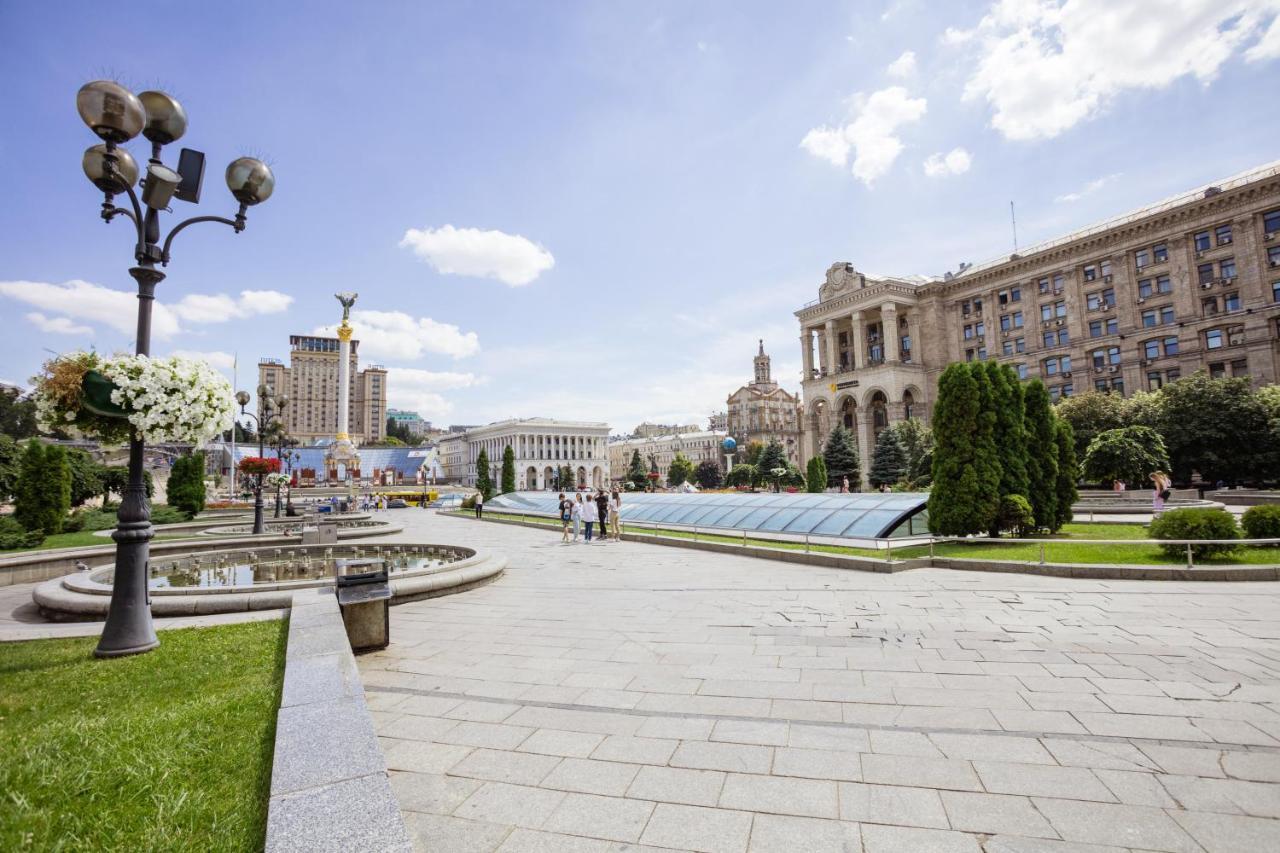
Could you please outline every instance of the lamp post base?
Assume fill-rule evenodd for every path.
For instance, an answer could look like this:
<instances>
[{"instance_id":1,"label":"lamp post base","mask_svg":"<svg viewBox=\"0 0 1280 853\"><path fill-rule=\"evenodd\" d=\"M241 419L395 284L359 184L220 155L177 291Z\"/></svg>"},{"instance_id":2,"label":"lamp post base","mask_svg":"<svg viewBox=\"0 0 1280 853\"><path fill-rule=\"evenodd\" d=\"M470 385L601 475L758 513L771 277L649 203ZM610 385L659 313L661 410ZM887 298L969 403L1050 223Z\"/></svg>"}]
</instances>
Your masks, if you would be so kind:
<instances>
[{"instance_id":1,"label":"lamp post base","mask_svg":"<svg viewBox=\"0 0 1280 853\"><path fill-rule=\"evenodd\" d=\"M149 544L154 535L143 479L143 442L135 438L130 444L129 479L118 515L118 525L112 536L117 545L110 606L100 641L94 653L97 658L117 657L143 653L159 646L150 610L149 585Z\"/></svg>"},{"instance_id":2,"label":"lamp post base","mask_svg":"<svg viewBox=\"0 0 1280 853\"><path fill-rule=\"evenodd\" d=\"M260 486L255 491L254 518L253 534L260 534L265 532L264 523L264 506Z\"/></svg>"}]
</instances>

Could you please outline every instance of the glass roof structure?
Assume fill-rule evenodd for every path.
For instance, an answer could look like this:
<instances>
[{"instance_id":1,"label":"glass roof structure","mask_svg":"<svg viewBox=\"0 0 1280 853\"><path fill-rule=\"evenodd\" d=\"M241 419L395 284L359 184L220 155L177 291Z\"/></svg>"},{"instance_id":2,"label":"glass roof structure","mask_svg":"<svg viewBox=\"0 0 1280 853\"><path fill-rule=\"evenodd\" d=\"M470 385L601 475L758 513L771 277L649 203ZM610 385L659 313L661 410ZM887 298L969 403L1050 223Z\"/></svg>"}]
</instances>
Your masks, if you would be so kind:
<instances>
[{"instance_id":1,"label":"glass roof structure","mask_svg":"<svg viewBox=\"0 0 1280 853\"><path fill-rule=\"evenodd\" d=\"M413 477L426 459L427 449L412 447L359 447L358 451L361 471L368 477L376 468L380 470L395 469L403 477ZM323 471L325 454L329 448L321 446L301 446L292 449L300 456L293 464L293 470L297 471L306 468ZM235 446L235 462L250 456L258 456L258 446L256 441L248 444L240 443ZM230 443L213 443L209 449L219 448L230 455ZM265 447L263 455L273 459L276 455L275 448Z\"/></svg>"},{"instance_id":2,"label":"glass roof structure","mask_svg":"<svg viewBox=\"0 0 1280 853\"><path fill-rule=\"evenodd\" d=\"M854 493L850 494L776 493L623 493L621 519L625 522L637 522L668 526L681 526L866 539L923 535L927 533L926 510L928 495L921 493ZM508 510L538 515L557 516L559 499L556 492L511 492L493 498L485 504L489 510Z\"/></svg>"}]
</instances>

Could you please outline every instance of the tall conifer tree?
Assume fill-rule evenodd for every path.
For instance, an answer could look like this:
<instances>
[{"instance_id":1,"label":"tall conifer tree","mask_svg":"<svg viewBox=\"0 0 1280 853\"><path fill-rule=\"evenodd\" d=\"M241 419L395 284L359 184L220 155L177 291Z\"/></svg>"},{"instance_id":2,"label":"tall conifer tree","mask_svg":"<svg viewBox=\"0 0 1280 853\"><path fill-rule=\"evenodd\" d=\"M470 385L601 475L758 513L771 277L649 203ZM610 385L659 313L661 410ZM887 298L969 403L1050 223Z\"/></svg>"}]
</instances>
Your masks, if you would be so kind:
<instances>
[{"instance_id":1,"label":"tall conifer tree","mask_svg":"<svg viewBox=\"0 0 1280 853\"><path fill-rule=\"evenodd\" d=\"M1028 499L1032 506L1036 527L1053 530L1057 523L1058 447L1054 432L1054 417L1046 388L1038 378L1028 383L1025 389L1025 421L1027 447Z\"/></svg>"}]
</instances>

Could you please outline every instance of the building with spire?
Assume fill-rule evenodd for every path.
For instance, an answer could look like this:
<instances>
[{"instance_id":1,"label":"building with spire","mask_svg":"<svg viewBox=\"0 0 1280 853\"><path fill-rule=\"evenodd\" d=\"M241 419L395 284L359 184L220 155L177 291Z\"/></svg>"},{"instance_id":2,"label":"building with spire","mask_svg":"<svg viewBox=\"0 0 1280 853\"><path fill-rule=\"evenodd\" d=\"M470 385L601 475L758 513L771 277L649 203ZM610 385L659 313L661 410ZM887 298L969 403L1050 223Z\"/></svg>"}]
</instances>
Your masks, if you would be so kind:
<instances>
[{"instance_id":1,"label":"building with spire","mask_svg":"<svg viewBox=\"0 0 1280 853\"><path fill-rule=\"evenodd\" d=\"M765 353L761 339L757 355L753 358L754 374L753 380L730 395L727 400L727 431L737 442L743 452L752 441L767 445L770 440L778 439L791 462L801 466L800 426L801 404L799 395L790 393L775 382L771 375L771 357Z\"/></svg>"}]
</instances>

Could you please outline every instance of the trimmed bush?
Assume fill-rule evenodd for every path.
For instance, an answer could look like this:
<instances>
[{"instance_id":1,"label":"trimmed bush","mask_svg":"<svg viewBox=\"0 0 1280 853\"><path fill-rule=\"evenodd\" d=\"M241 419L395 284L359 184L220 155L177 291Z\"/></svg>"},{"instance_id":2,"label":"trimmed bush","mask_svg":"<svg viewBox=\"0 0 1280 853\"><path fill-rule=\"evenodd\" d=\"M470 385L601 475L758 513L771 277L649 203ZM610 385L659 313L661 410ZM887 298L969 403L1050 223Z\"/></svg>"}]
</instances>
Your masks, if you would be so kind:
<instances>
[{"instance_id":1,"label":"trimmed bush","mask_svg":"<svg viewBox=\"0 0 1280 853\"><path fill-rule=\"evenodd\" d=\"M460 508L466 510L475 509L476 499L474 494L463 499L460 505Z\"/></svg>"},{"instance_id":2,"label":"trimmed bush","mask_svg":"<svg viewBox=\"0 0 1280 853\"><path fill-rule=\"evenodd\" d=\"M1165 512L1153 520L1149 528L1152 538L1179 540L1227 540L1240 538L1240 531L1231 513L1224 509L1210 508L1183 508ZM1233 544L1206 544L1191 546L1194 557L1209 557L1229 554L1239 546ZM1181 544L1161 546L1163 553L1174 558L1185 557L1186 546Z\"/></svg>"},{"instance_id":3,"label":"trimmed bush","mask_svg":"<svg viewBox=\"0 0 1280 853\"><path fill-rule=\"evenodd\" d=\"M0 550L7 550L29 548L33 548L41 544L45 537L41 530L28 531L19 523L10 516L0 516Z\"/></svg>"},{"instance_id":4,"label":"trimmed bush","mask_svg":"<svg viewBox=\"0 0 1280 853\"><path fill-rule=\"evenodd\" d=\"M1010 494L1001 497L998 519L998 526L1001 531L1011 532L1020 537L1024 536L1034 528L1035 523L1033 510L1029 502L1022 494Z\"/></svg>"},{"instance_id":5,"label":"trimmed bush","mask_svg":"<svg viewBox=\"0 0 1280 853\"><path fill-rule=\"evenodd\" d=\"M828 477L824 460L821 456L814 456L808 461L806 479L807 491L813 493L821 493L825 491L828 481Z\"/></svg>"},{"instance_id":6,"label":"trimmed bush","mask_svg":"<svg viewBox=\"0 0 1280 853\"><path fill-rule=\"evenodd\" d=\"M1247 539L1265 539L1280 538L1280 505L1261 505L1251 507L1244 512L1241 521Z\"/></svg>"}]
</instances>

